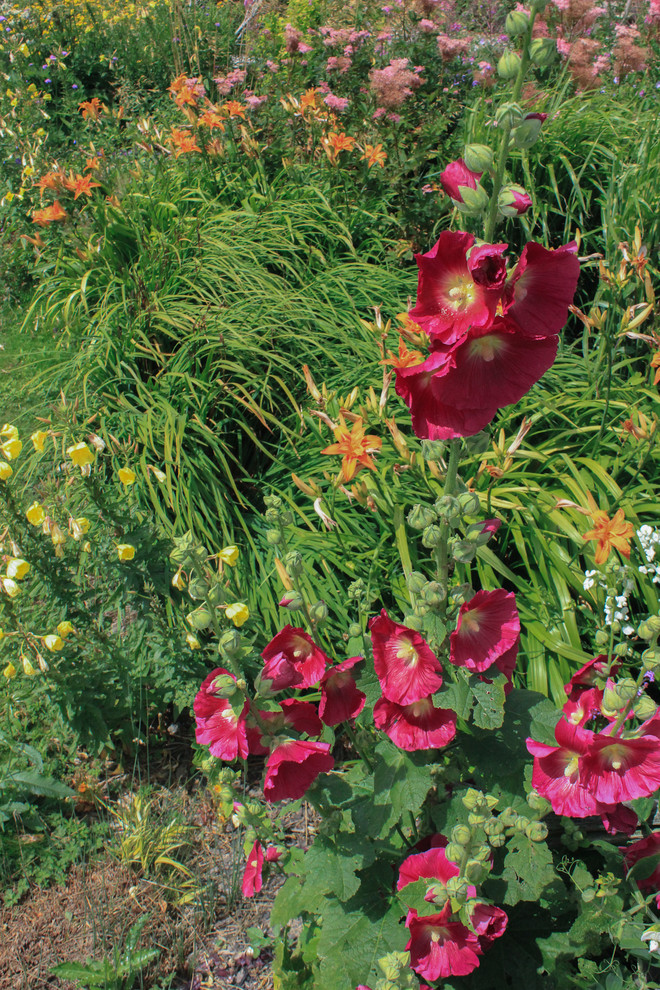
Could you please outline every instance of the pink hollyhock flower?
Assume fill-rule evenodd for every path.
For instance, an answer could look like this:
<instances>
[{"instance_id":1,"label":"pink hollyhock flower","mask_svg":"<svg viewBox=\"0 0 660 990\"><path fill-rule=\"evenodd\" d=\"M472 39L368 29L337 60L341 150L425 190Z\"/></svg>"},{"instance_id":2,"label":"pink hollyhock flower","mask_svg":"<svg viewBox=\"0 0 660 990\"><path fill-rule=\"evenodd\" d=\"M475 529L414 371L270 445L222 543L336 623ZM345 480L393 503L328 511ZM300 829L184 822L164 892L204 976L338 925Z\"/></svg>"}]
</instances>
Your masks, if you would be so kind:
<instances>
[{"instance_id":1,"label":"pink hollyhock flower","mask_svg":"<svg viewBox=\"0 0 660 990\"><path fill-rule=\"evenodd\" d=\"M248 754L248 745L246 729L246 718L249 708L247 698L238 711L233 708L231 701L215 694L217 678L229 678L235 682L235 676L224 668L217 668L205 678L195 698L193 705L196 722L195 734L197 743L209 746L210 753L217 758L227 761L233 761L239 757L245 759Z\"/></svg>"},{"instance_id":2,"label":"pink hollyhock flower","mask_svg":"<svg viewBox=\"0 0 660 990\"><path fill-rule=\"evenodd\" d=\"M554 250L547 249L536 243L530 241L524 247L518 263L508 281L505 296L505 308L507 316L517 324L525 334L533 336L547 336L557 334L565 324L568 316L568 307L573 301L580 270L575 241Z\"/></svg>"},{"instance_id":3,"label":"pink hollyhock flower","mask_svg":"<svg viewBox=\"0 0 660 990\"><path fill-rule=\"evenodd\" d=\"M603 717L602 705L603 697L603 691L596 688L582 691L573 701L570 697L564 705L562 710L566 718L571 724L583 727L591 720L596 717Z\"/></svg>"},{"instance_id":4,"label":"pink hollyhock flower","mask_svg":"<svg viewBox=\"0 0 660 990\"><path fill-rule=\"evenodd\" d=\"M264 786L264 799L270 802L288 799L301 799L320 773L331 771L335 761L330 753L330 744L313 741L292 740L281 744L272 751L266 765L266 774Z\"/></svg>"},{"instance_id":5,"label":"pink hollyhock flower","mask_svg":"<svg viewBox=\"0 0 660 990\"><path fill-rule=\"evenodd\" d=\"M261 695L271 695L288 688L302 685L303 676L299 669L292 664L284 653L277 653L265 663L258 677L257 688Z\"/></svg>"},{"instance_id":6,"label":"pink hollyhock flower","mask_svg":"<svg viewBox=\"0 0 660 990\"><path fill-rule=\"evenodd\" d=\"M499 210L504 216L511 217L522 216L528 211L532 204L531 198L521 185L513 184L501 191L498 201Z\"/></svg>"},{"instance_id":7,"label":"pink hollyhock flower","mask_svg":"<svg viewBox=\"0 0 660 990\"><path fill-rule=\"evenodd\" d=\"M658 739L659 726L648 723L639 729L636 736L623 737L609 735L607 731L593 734L589 751L582 757L580 771L582 782L601 804L612 805L652 795L660 786L660 745Z\"/></svg>"},{"instance_id":8,"label":"pink hollyhock flower","mask_svg":"<svg viewBox=\"0 0 660 990\"><path fill-rule=\"evenodd\" d=\"M441 913L420 918L415 910L409 912L406 923L411 935L406 947L410 953L412 969L421 976L431 980L446 979L450 977L467 975L478 967L481 948L478 936L461 923L448 921L452 907L448 903Z\"/></svg>"},{"instance_id":9,"label":"pink hollyhock flower","mask_svg":"<svg viewBox=\"0 0 660 990\"><path fill-rule=\"evenodd\" d=\"M479 940L482 951L486 950L496 938L500 937L504 934L508 921L508 916L501 908L481 902L478 902L470 908L470 920Z\"/></svg>"},{"instance_id":10,"label":"pink hollyhock flower","mask_svg":"<svg viewBox=\"0 0 660 990\"><path fill-rule=\"evenodd\" d=\"M566 719L562 718L554 729L557 748L528 738L526 742L528 751L534 756L532 779L532 786L551 803L553 811L559 815L582 818L599 813L599 803L591 789L587 788L582 777L581 760L589 751L594 733L569 723Z\"/></svg>"},{"instance_id":11,"label":"pink hollyhock flower","mask_svg":"<svg viewBox=\"0 0 660 990\"><path fill-rule=\"evenodd\" d=\"M450 163L439 176L440 182L445 193L456 202L463 203L464 201L461 189L465 188L474 190L482 176L484 172L476 172L469 169L462 158Z\"/></svg>"},{"instance_id":12,"label":"pink hollyhock flower","mask_svg":"<svg viewBox=\"0 0 660 990\"><path fill-rule=\"evenodd\" d=\"M438 659L419 633L391 620L383 608L380 615L372 619L369 624L373 649L374 666L385 698L399 705L407 705L423 699L439 689L442 683L441 667Z\"/></svg>"},{"instance_id":13,"label":"pink hollyhock flower","mask_svg":"<svg viewBox=\"0 0 660 990\"><path fill-rule=\"evenodd\" d=\"M581 667L572 677L564 689L571 701L575 701L581 693L595 686L604 686L608 674L609 658L601 654ZM609 673L615 675L621 663L615 662L610 669Z\"/></svg>"},{"instance_id":14,"label":"pink hollyhock flower","mask_svg":"<svg viewBox=\"0 0 660 990\"><path fill-rule=\"evenodd\" d=\"M363 710L366 700L366 695L358 689L351 671L354 666L364 659L358 655L328 669L321 680L321 697L318 713L323 723L333 726L356 717Z\"/></svg>"},{"instance_id":15,"label":"pink hollyhock flower","mask_svg":"<svg viewBox=\"0 0 660 990\"><path fill-rule=\"evenodd\" d=\"M451 344L463 338L471 327L486 327L491 325L504 284L505 269L502 257L507 245L483 245L468 257L468 252L474 245L474 236L468 233L444 231L430 252L415 256L419 271L416 306L410 311L410 318L418 323L434 343Z\"/></svg>"},{"instance_id":16,"label":"pink hollyhock flower","mask_svg":"<svg viewBox=\"0 0 660 990\"><path fill-rule=\"evenodd\" d=\"M634 865L641 860L650 857L660 856L660 832L656 832L630 845L625 852L624 861L627 870L631 870ZM644 893L656 893L660 888L660 860L649 875L637 880L638 887ZM649 866L654 865L649 862Z\"/></svg>"},{"instance_id":17,"label":"pink hollyhock flower","mask_svg":"<svg viewBox=\"0 0 660 990\"><path fill-rule=\"evenodd\" d=\"M408 751L426 750L445 747L456 735L456 715L452 710L435 708L430 697L402 706L382 697L374 706L373 716L376 727L384 731L399 748Z\"/></svg>"},{"instance_id":18,"label":"pink hollyhock flower","mask_svg":"<svg viewBox=\"0 0 660 990\"><path fill-rule=\"evenodd\" d=\"M252 897L262 889L262 874L264 859L264 853L260 842L256 840L248 857L242 880L242 892L244 897Z\"/></svg>"},{"instance_id":19,"label":"pink hollyhock flower","mask_svg":"<svg viewBox=\"0 0 660 990\"><path fill-rule=\"evenodd\" d=\"M316 685L321 678L329 662L328 658L304 630L287 625L275 636L261 654L262 658L268 663L278 654L283 654L290 664L299 671L303 679L298 686L304 688Z\"/></svg>"},{"instance_id":20,"label":"pink hollyhock flower","mask_svg":"<svg viewBox=\"0 0 660 990\"><path fill-rule=\"evenodd\" d=\"M439 835L432 839L434 845L424 851L410 855L400 864L396 890L401 890L407 885L421 879L429 879L446 885L450 879L460 874L459 866L447 859L445 851L447 840L445 836ZM468 889L468 897L476 897L476 888L471 885Z\"/></svg>"},{"instance_id":21,"label":"pink hollyhock flower","mask_svg":"<svg viewBox=\"0 0 660 990\"><path fill-rule=\"evenodd\" d=\"M485 591L478 591L470 601L461 606L456 630L450 635L450 660L454 665L464 667L471 672L483 672L489 668L518 642L520 631L520 622L516 607L515 594L500 588L491 592Z\"/></svg>"}]
</instances>

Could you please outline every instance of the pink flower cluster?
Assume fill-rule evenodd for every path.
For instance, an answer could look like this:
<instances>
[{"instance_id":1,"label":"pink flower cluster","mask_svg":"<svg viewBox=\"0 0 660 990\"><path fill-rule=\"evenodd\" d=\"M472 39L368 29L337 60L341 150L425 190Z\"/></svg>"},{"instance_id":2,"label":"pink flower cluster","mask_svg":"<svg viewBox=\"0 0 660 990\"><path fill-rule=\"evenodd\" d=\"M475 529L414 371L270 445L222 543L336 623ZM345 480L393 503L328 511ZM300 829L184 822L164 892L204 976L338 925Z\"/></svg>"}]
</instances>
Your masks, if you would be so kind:
<instances>
[{"instance_id":1,"label":"pink flower cluster","mask_svg":"<svg viewBox=\"0 0 660 990\"><path fill-rule=\"evenodd\" d=\"M237 69L230 72L226 75L220 75L214 79L220 95L228 95L232 90L234 86L242 84L245 80L247 74L246 70Z\"/></svg>"},{"instance_id":2,"label":"pink flower cluster","mask_svg":"<svg viewBox=\"0 0 660 990\"><path fill-rule=\"evenodd\" d=\"M414 71L408 69L409 61L406 57L402 59L392 59L384 69L372 69L369 74L370 84L379 104L387 108L399 107L423 82L420 76L421 67L416 67Z\"/></svg>"},{"instance_id":3,"label":"pink flower cluster","mask_svg":"<svg viewBox=\"0 0 660 990\"><path fill-rule=\"evenodd\" d=\"M413 428L418 437L436 439L473 435L489 424L498 408L517 402L548 369L556 357L558 333L566 321L575 291L580 269L574 242L551 251L534 242L527 243L514 269L508 273L504 258L507 244L476 244L472 233L444 231L430 252L416 256L419 274L416 306L408 314L429 338L431 352L421 363L396 367L396 390L410 408Z\"/></svg>"}]
</instances>

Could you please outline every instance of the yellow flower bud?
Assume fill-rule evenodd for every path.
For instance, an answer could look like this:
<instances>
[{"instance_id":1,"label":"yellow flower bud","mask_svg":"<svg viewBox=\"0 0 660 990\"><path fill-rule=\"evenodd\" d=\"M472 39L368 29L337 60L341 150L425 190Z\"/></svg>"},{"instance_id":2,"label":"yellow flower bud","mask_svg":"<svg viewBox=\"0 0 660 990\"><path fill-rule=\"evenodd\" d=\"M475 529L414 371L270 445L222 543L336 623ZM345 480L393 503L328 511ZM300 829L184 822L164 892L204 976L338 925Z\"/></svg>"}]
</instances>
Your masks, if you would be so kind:
<instances>
[{"instance_id":1,"label":"yellow flower bud","mask_svg":"<svg viewBox=\"0 0 660 990\"><path fill-rule=\"evenodd\" d=\"M83 545L82 550L86 553L92 552L91 551L92 547L90 542L86 541Z\"/></svg>"},{"instance_id":2,"label":"yellow flower bud","mask_svg":"<svg viewBox=\"0 0 660 990\"><path fill-rule=\"evenodd\" d=\"M192 632L188 632L186 636L186 642L191 650L200 649L200 643L196 636Z\"/></svg>"},{"instance_id":3,"label":"yellow flower bud","mask_svg":"<svg viewBox=\"0 0 660 990\"><path fill-rule=\"evenodd\" d=\"M6 459L10 461L17 458L20 454L22 449L22 442L18 439L9 439L0 445L0 451Z\"/></svg>"},{"instance_id":4,"label":"yellow flower bud","mask_svg":"<svg viewBox=\"0 0 660 990\"><path fill-rule=\"evenodd\" d=\"M226 607L226 616L233 622L236 627L240 627L246 622L249 617L249 611L247 607L244 603L234 603Z\"/></svg>"},{"instance_id":5,"label":"yellow flower bud","mask_svg":"<svg viewBox=\"0 0 660 990\"><path fill-rule=\"evenodd\" d=\"M161 470L152 466L149 467L151 471L159 482L163 483L166 482L166 474Z\"/></svg>"},{"instance_id":6,"label":"yellow flower bud","mask_svg":"<svg viewBox=\"0 0 660 990\"><path fill-rule=\"evenodd\" d=\"M136 479L136 475L134 471L128 467L123 468L119 469L118 474L120 480L125 486L129 486L134 483Z\"/></svg>"},{"instance_id":7,"label":"yellow flower bud","mask_svg":"<svg viewBox=\"0 0 660 990\"><path fill-rule=\"evenodd\" d=\"M35 500L26 512L26 518L32 525L37 526L41 525L44 522L45 514L43 507Z\"/></svg>"},{"instance_id":8,"label":"yellow flower bud","mask_svg":"<svg viewBox=\"0 0 660 990\"><path fill-rule=\"evenodd\" d=\"M60 635L49 634L41 638L44 646L51 652L57 652L63 649L64 642Z\"/></svg>"},{"instance_id":9,"label":"yellow flower bud","mask_svg":"<svg viewBox=\"0 0 660 990\"><path fill-rule=\"evenodd\" d=\"M134 546L127 544L117 544L117 553L120 561L129 561L133 559L136 551Z\"/></svg>"},{"instance_id":10,"label":"yellow flower bud","mask_svg":"<svg viewBox=\"0 0 660 990\"><path fill-rule=\"evenodd\" d=\"M11 598L15 597L20 593L20 588L16 581L8 577L0 577L0 585L5 593Z\"/></svg>"},{"instance_id":11,"label":"yellow flower bud","mask_svg":"<svg viewBox=\"0 0 660 990\"><path fill-rule=\"evenodd\" d=\"M3 676L9 680L12 679L16 676L16 669L14 665L10 662L3 670Z\"/></svg>"},{"instance_id":12,"label":"yellow flower bud","mask_svg":"<svg viewBox=\"0 0 660 990\"><path fill-rule=\"evenodd\" d=\"M171 583L173 587L180 591L184 591L186 587L186 583L182 573L182 569L180 567L172 578Z\"/></svg>"},{"instance_id":13,"label":"yellow flower bud","mask_svg":"<svg viewBox=\"0 0 660 990\"><path fill-rule=\"evenodd\" d=\"M35 451L39 452L43 452L44 448L44 443L48 436L48 431L35 431L31 436L31 438Z\"/></svg>"},{"instance_id":14,"label":"yellow flower bud","mask_svg":"<svg viewBox=\"0 0 660 990\"><path fill-rule=\"evenodd\" d=\"M11 558L7 564L7 576L16 580L20 580L26 576L30 569L30 564L26 561L19 558Z\"/></svg>"},{"instance_id":15,"label":"yellow flower bud","mask_svg":"<svg viewBox=\"0 0 660 990\"><path fill-rule=\"evenodd\" d=\"M59 635L61 637L64 639L68 635L74 632L74 628L71 622L67 620L64 620L58 624L56 628Z\"/></svg>"},{"instance_id":16,"label":"yellow flower bud","mask_svg":"<svg viewBox=\"0 0 660 990\"><path fill-rule=\"evenodd\" d=\"M30 660L26 657L22 655L22 663L24 672L27 676L31 677L36 675L36 671Z\"/></svg>"},{"instance_id":17,"label":"yellow flower bud","mask_svg":"<svg viewBox=\"0 0 660 990\"><path fill-rule=\"evenodd\" d=\"M219 559L231 566L235 566L239 555L239 551L237 546L231 545L220 551L218 555Z\"/></svg>"},{"instance_id":18,"label":"yellow flower bud","mask_svg":"<svg viewBox=\"0 0 660 990\"><path fill-rule=\"evenodd\" d=\"M13 470L9 464L5 461L0 461L0 480L5 481L13 474Z\"/></svg>"},{"instance_id":19,"label":"yellow flower bud","mask_svg":"<svg viewBox=\"0 0 660 990\"><path fill-rule=\"evenodd\" d=\"M66 452L76 466L80 467L84 474L84 469L90 467L94 460L94 455L87 445L82 442L67 448Z\"/></svg>"}]
</instances>

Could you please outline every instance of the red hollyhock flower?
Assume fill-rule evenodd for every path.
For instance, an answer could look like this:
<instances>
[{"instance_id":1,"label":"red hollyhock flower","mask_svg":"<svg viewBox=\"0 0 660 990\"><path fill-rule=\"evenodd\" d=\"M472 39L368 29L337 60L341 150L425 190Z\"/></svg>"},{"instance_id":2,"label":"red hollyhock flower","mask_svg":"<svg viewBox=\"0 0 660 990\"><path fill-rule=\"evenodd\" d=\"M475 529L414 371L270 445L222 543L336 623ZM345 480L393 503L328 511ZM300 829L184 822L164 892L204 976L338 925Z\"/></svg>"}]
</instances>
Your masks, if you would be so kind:
<instances>
[{"instance_id":1,"label":"red hollyhock flower","mask_svg":"<svg viewBox=\"0 0 660 990\"><path fill-rule=\"evenodd\" d=\"M625 866L628 871L639 861L646 858L660 855L660 832L656 832L630 845L626 851L624 857ZM651 873L646 877L637 880L638 887L644 893L652 893L660 890L660 860Z\"/></svg>"},{"instance_id":2,"label":"red hollyhock flower","mask_svg":"<svg viewBox=\"0 0 660 990\"><path fill-rule=\"evenodd\" d=\"M217 758L227 761L233 761L239 757L245 759L248 754L248 744L246 730L246 717L250 706L246 699L241 711L235 712L230 701L215 694L216 680L220 677L228 677L235 681L235 676L223 668L217 668L205 678L195 698L193 705L196 722L195 734L197 743L209 746L210 753Z\"/></svg>"},{"instance_id":3,"label":"red hollyhock flower","mask_svg":"<svg viewBox=\"0 0 660 990\"><path fill-rule=\"evenodd\" d=\"M252 897L262 889L262 874L264 859L264 853L260 843L257 839L254 844L247 860L242 882L242 892L244 897Z\"/></svg>"},{"instance_id":4,"label":"red hollyhock flower","mask_svg":"<svg viewBox=\"0 0 660 990\"><path fill-rule=\"evenodd\" d=\"M276 653L264 665L258 677L257 688L261 695L272 695L288 688L300 686L303 681L303 676L300 670L292 664L285 653Z\"/></svg>"},{"instance_id":5,"label":"red hollyhock flower","mask_svg":"<svg viewBox=\"0 0 660 990\"><path fill-rule=\"evenodd\" d=\"M526 742L528 751L534 756L532 779L532 786L551 803L553 810L556 814L582 818L599 813L599 803L591 789L587 788L582 777L581 761L589 751L594 733L569 723L566 719L562 717L555 729L557 748L528 738Z\"/></svg>"},{"instance_id":6,"label":"red hollyhock flower","mask_svg":"<svg viewBox=\"0 0 660 990\"><path fill-rule=\"evenodd\" d=\"M298 732L305 733L311 736L319 736L323 728L315 707L310 703L294 698L284 700L279 703L281 711L260 711L259 715L265 726L264 732L254 719L254 723L248 715L248 731L247 735L250 753L254 755L264 755L270 751L270 741L273 737L286 733L287 728L291 728Z\"/></svg>"},{"instance_id":7,"label":"red hollyhock flower","mask_svg":"<svg viewBox=\"0 0 660 990\"><path fill-rule=\"evenodd\" d=\"M464 202L461 191L461 187L472 189L476 189L477 185L483 174L482 172L475 172L470 170L462 158L449 163L440 176L440 182L445 193L456 202L460 203Z\"/></svg>"},{"instance_id":8,"label":"red hollyhock flower","mask_svg":"<svg viewBox=\"0 0 660 990\"><path fill-rule=\"evenodd\" d=\"M475 240L473 235L462 232L444 231L429 253L415 255L419 271L416 307L409 312L410 318L419 324L432 341L449 344L462 339L471 327L485 327L491 325L504 285L505 266L502 257L507 245L485 245L467 255Z\"/></svg>"},{"instance_id":9,"label":"red hollyhock flower","mask_svg":"<svg viewBox=\"0 0 660 990\"><path fill-rule=\"evenodd\" d=\"M600 684L604 684L608 675L609 657L601 654L581 667L572 677L564 689L570 700L575 701L579 694ZM610 674L615 675L621 663L615 662L610 670Z\"/></svg>"},{"instance_id":10,"label":"red hollyhock flower","mask_svg":"<svg viewBox=\"0 0 660 990\"><path fill-rule=\"evenodd\" d=\"M372 619L369 624L373 649L374 666L385 698L403 706L419 701L438 690L442 683L441 667L437 658L421 635L417 632L391 620L383 608L380 615Z\"/></svg>"},{"instance_id":11,"label":"red hollyhock flower","mask_svg":"<svg viewBox=\"0 0 660 990\"><path fill-rule=\"evenodd\" d=\"M411 968L422 977L432 980L445 979L451 976L466 976L478 967L481 948L478 936L461 923L447 921L452 909L448 903L441 913L420 918L415 910L409 912L406 922L410 932L410 938L406 946L411 958Z\"/></svg>"},{"instance_id":12,"label":"red hollyhock flower","mask_svg":"<svg viewBox=\"0 0 660 990\"><path fill-rule=\"evenodd\" d=\"M571 724L583 727L592 719L606 717L602 711L603 691L596 688L582 691L575 700L568 699L564 705L562 711Z\"/></svg>"},{"instance_id":13,"label":"red hollyhock flower","mask_svg":"<svg viewBox=\"0 0 660 990\"><path fill-rule=\"evenodd\" d=\"M331 771L335 762L330 752L330 744L313 741L290 740L276 747L272 752L266 764L266 774L264 786L264 799L270 802L288 799L297 799L302 797L320 773Z\"/></svg>"},{"instance_id":14,"label":"red hollyhock flower","mask_svg":"<svg viewBox=\"0 0 660 990\"><path fill-rule=\"evenodd\" d=\"M447 859L445 851L447 840L445 836L438 835L432 841L440 843L422 852L410 854L400 865L397 886L397 890L401 890L407 885L421 879L434 880L446 885L448 880L460 874L459 866ZM468 889L468 897L476 896L476 888L471 885Z\"/></svg>"},{"instance_id":15,"label":"red hollyhock flower","mask_svg":"<svg viewBox=\"0 0 660 990\"><path fill-rule=\"evenodd\" d=\"M517 643L520 633L520 622L516 607L515 594L500 588L491 592L481 591L477 592L470 601L462 605L459 614L457 627L450 637L450 660L454 665L466 667L470 672L482 672L488 669Z\"/></svg>"},{"instance_id":16,"label":"red hollyhock flower","mask_svg":"<svg viewBox=\"0 0 660 990\"><path fill-rule=\"evenodd\" d=\"M508 917L504 910L496 906L478 902L470 908L470 920L478 937L482 951L486 950L494 940L504 934L508 921Z\"/></svg>"},{"instance_id":17,"label":"red hollyhock flower","mask_svg":"<svg viewBox=\"0 0 660 990\"><path fill-rule=\"evenodd\" d=\"M408 751L424 750L445 747L456 735L456 715L452 710L435 708L430 697L402 706L383 697L374 706L373 716L376 727L384 731L399 748Z\"/></svg>"},{"instance_id":18,"label":"red hollyhock flower","mask_svg":"<svg viewBox=\"0 0 660 990\"><path fill-rule=\"evenodd\" d=\"M643 725L634 737L611 736L606 732L594 733L589 750L581 759L580 775L584 786L593 793L597 801L603 804L612 805L652 795L660 786L660 746L658 738L658 726L647 723L646 730Z\"/></svg>"},{"instance_id":19,"label":"red hollyhock flower","mask_svg":"<svg viewBox=\"0 0 660 990\"><path fill-rule=\"evenodd\" d=\"M557 334L565 324L568 316L568 308L573 300L580 271L580 264L577 257L577 246L574 241L555 250L547 249L534 242L525 244L518 263L508 281L505 296L506 315L514 320L524 333L534 336Z\"/></svg>"},{"instance_id":20,"label":"red hollyhock flower","mask_svg":"<svg viewBox=\"0 0 660 990\"><path fill-rule=\"evenodd\" d=\"M328 657L324 653L304 630L287 625L275 636L264 650L261 655L268 665L278 654L283 656L302 676L302 681L297 687L306 688L316 685L321 678L329 661Z\"/></svg>"},{"instance_id":21,"label":"red hollyhock flower","mask_svg":"<svg viewBox=\"0 0 660 990\"><path fill-rule=\"evenodd\" d=\"M633 809L624 804L620 804L612 807L601 807L599 811L604 828L608 834L615 834L620 833L631 835L636 831L639 823L638 817Z\"/></svg>"},{"instance_id":22,"label":"red hollyhock flower","mask_svg":"<svg viewBox=\"0 0 660 990\"><path fill-rule=\"evenodd\" d=\"M328 669L321 680L321 696L318 713L321 719L326 725L333 726L356 717L363 710L366 700L366 695L357 688L351 669L364 658L358 656L346 660Z\"/></svg>"}]
</instances>

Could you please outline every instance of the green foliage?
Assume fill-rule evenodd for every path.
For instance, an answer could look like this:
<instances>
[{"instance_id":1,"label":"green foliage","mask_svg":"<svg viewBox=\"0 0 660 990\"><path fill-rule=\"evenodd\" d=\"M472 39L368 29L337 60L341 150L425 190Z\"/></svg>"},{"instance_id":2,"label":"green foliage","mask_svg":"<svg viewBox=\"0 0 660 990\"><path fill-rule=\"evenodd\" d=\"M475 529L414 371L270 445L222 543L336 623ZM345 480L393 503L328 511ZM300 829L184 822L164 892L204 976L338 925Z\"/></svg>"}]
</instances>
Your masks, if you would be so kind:
<instances>
[{"instance_id":1,"label":"green foliage","mask_svg":"<svg viewBox=\"0 0 660 990\"><path fill-rule=\"evenodd\" d=\"M70 962L57 965L51 972L62 979L77 981L82 990L91 990L98 987L108 990L132 990L136 980L145 968L159 956L161 950L156 948L137 948L143 930L149 919L149 915L144 915L128 930L122 951L116 948L111 957L105 957L101 960L89 960L85 963Z\"/></svg>"}]
</instances>

